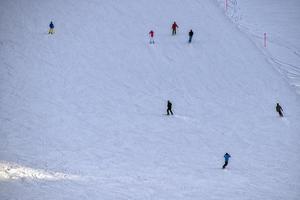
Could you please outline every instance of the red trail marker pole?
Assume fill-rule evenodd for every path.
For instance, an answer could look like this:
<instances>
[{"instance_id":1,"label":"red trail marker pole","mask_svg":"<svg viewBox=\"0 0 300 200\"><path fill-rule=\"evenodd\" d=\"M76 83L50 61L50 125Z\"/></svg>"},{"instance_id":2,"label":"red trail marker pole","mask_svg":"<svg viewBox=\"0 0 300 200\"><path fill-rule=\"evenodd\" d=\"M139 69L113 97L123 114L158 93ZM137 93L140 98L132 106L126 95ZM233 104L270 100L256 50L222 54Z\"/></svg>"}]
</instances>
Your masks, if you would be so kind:
<instances>
[{"instance_id":1,"label":"red trail marker pole","mask_svg":"<svg viewBox=\"0 0 300 200\"><path fill-rule=\"evenodd\" d=\"M266 47L267 43L266 45L267 41L267 36L265 32L264 35L264 45L265 49Z\"/></svg>"}]
</instances>

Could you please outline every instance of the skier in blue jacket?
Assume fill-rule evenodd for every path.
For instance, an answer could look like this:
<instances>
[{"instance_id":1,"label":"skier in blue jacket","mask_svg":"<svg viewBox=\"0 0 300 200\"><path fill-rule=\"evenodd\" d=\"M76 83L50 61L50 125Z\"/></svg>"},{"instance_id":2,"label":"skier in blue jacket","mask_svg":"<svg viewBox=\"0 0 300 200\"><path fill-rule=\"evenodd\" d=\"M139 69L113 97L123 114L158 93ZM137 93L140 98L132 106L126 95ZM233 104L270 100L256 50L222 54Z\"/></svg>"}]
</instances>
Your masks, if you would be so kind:
<instances>
[{"instance_id":1,"label":"skier in blue jacket","mask_svg":"<svg viewBox=\"0 0 300 200\"><path fill-rule=\"evenodd\" d=\"M47 34L53 34L54 32L54 25L52 21L51 21L49 25L50 29L49 28L49 33Z\"/></svg>"},{"instance_id":2,"label":"skier in blue jacket","mask_svg":"<svg viewBox=\"0 0 300 200\"><path fill-rule=\"evenodd\" d=\"M225 163L222 168L225 169L225 168L228 164L229 158L231 157L230 154L226 153L225 153L224 157L225 161Z\"/></svg>"}]
</instances>

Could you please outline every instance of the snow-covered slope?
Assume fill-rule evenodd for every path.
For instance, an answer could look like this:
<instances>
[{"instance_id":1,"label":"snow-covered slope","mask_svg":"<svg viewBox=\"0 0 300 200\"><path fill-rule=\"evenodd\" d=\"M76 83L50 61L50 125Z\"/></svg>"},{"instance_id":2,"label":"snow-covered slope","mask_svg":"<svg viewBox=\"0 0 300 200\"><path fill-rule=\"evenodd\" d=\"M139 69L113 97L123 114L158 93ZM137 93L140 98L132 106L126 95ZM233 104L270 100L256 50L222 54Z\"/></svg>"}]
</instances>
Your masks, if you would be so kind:
<instances>
[{"instance_id":1,"label":"snow-covered slope","mask_svg":"<svg viewBox=\"0 0 300 200\"><path fill-rule=\"evenodd\" d=\"M299 37L300 27L298 26L300 19L300 1L296 0L280 1L282 0L227 0L227 9L226 13L238 26L241 31L249 36L256 44L269 61L279 72L283 74L286 79L299 95L300 93L300 35ZM266 47L264 47L264 33L266 33L267 37ZM224 7L224 0L219 0L220 6Z\"/></svg>"},{"instance_id":2,"label":"snow-covered slope","mask_svg":"<svg viewBox=\"0 0 300 200\"><path fill-rule=\"evenodd\" d=\"M225 17L217 2L208 0L184 2L179 0L153 1L140 0L124 1L119 0L107 1L26 1L14 0L0 2L0 57L0 99L0 134L0 199L173 199L297 199L300 194L299 122L300 118L299 97L252 41ZM224 152L229 152L232 156L227 170L221 170ZM173 102L175 116L165 116L167 99ZM274 108L277 101L283 106L285 117L280 120ZM170 26L175 19L179 26L178 36L171 36ZM46 34L50 19L54 22L56 34L51 35ZM155 30L155 45L149 45L148 31ZM187 33L191 29L195 32L192 44L187 43Z\"/></svg>"}]
</instances>

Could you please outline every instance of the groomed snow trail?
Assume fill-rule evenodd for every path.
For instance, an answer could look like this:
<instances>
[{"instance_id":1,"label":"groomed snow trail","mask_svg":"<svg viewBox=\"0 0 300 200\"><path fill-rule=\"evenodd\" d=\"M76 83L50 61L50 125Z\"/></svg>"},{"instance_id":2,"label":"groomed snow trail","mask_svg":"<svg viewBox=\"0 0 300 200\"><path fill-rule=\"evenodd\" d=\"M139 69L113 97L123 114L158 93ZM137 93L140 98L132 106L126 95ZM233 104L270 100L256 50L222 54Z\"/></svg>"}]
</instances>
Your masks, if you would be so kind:
<instances>
[{"instance_id":1,"label":"groomed snow trail","mask_svg":"<svg viewBox=\"0 0 300 200\"><path fill-rule=\"evenodd\" d=\"M0 199L81 199L123 200L132 199L178 200L253 199L297 199L300 195L300 144L300 100L290 86L257 49L256 45L236 28L224 15L217 2L207 0L183 2L179 0L153 1L140 0L86 1L34 1L8 0L0 2L0 121ZM229 152L232 156L227 170L221 170L224 152ZM165 116L167 99L173 102L175 116ZM278 101L283 105L285 118L280 119L275 112L275 105ZM175 20L179 26L178 35L171 36L171 25ZM155 45L149 45L148 31L155 30ZM47 35L50 19L54 22L56 33L52 35ZM187 43L190 28L195 32L192 44Z\"/></svg>"},{"instance_id":2,"label":"groomed snow trail","mask_svg":"<svg viewBox=\"0 0 300 200\"><path fill-rule=\"evenodd\" d=\"M249 36L268 60L286 79L295 91L300 95L300 39L299 35L300 29L297 25L300 19L300 1L296 0L290 0L287 2L283 2L279 0L254 0L250 1L244 0L228 0L228 7L226 12L224 12L237 26L243 33ZM218 0L220 7L224 8L224 0ZM264 33L266 33L266 45L264 45Z\"/></svg>"}]
</instances>

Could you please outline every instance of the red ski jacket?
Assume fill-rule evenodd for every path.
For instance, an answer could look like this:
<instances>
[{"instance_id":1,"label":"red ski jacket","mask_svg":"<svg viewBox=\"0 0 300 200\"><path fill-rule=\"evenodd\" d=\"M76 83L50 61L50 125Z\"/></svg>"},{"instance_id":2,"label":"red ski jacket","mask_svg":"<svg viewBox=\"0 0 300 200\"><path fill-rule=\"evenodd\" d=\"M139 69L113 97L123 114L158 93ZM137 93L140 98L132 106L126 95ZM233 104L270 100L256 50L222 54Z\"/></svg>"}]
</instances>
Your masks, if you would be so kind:
<instances>
[{"instance_id":1,"label":"red ski jacket","mask_svg":"<svg viewBox=\"0 0 300 200\"><path fill-rule=\"evenodd\" d=\"M178 25L175 23L173 23L172 28L174 31L177 27L178 29Z\"/></svg>"},{"instance_id":2,"label":"red ski jacket","mask_svg":"<svg viewBox=\"0 0 300 200\"><path fill-rule=\"evenodd\" d=\"M151 38L152 37L153 39L154 35L154 31L150 30L152 31L149 32Z\"/></svg>"}]
</instances>

